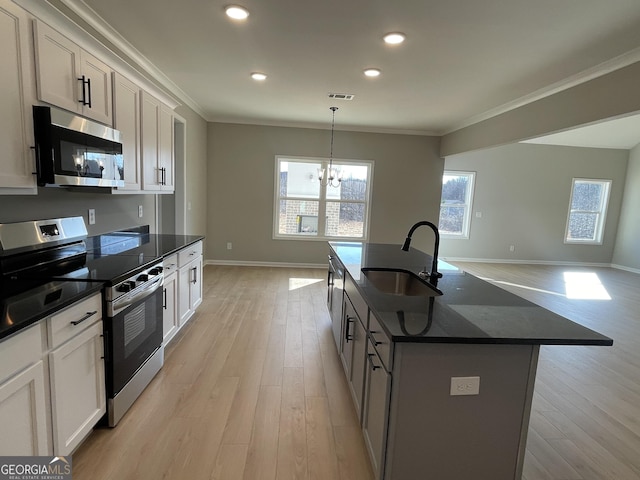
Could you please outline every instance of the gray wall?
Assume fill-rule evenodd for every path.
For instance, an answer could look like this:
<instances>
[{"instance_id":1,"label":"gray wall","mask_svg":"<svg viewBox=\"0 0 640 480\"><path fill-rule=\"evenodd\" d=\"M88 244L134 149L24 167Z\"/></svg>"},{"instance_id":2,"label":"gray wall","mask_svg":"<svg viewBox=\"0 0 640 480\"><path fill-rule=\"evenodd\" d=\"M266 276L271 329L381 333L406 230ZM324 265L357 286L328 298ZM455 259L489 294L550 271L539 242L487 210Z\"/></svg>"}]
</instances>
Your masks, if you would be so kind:
<instances>
[{"instance_id":1,"label":"gray wall","mask_svg":"<svg viewBox=\"0 0 640 480\"><path fill-rule=\"evenodd\" d=\"M272 239L275 155L328 157L330 134L329 130L211 123L208 127L208 188L207 259L217 261L320 264L326 263L327 246L325 241L277 240ZM372 210L369 242L401 244L410 226L418 220L427 219L437 221L444 161L439 156L439 139L432 137L335 131L334 158L374 160L374 172ZM414 243L416 247L429 251L432 240L429 235L418 232ZM226 242L232 242L233 250L226 250Z\"/></svg>"},{"instance_id":2,"label":"gray wall","mask_svg":"<svg viewBox=\"0 0 640 480\"><path fill-rule=\"evenodd\" d=\"M451 258L488 259L515 261L610 263L613 255L623 194L628 155L627 150L599 149L521 144L514 144L445 158L445 169L477 171L470 235L469 239L443 239L441 243L441 256ZM613 179L603 245L568 245L563 242L573 177ZM515 246L515 252L508 251L510 244ZM483 217L477 218L474 212L481 212Z\"/></svg>"},{"instance_id":3,"label":"gray wall","mask_svg":"<svg viewBox=\"0 0 640 480\"><path fill-rule=\"evenodd\" d=\"M509 144L555 132L565 130L611 118L640 111L640 90L637 85L640 74L640 61L628 66L512 110L450 133L442 137L441 156L446 157L460 153L496 146Z\"/></svg>"},{"instance_id":4,"label":"gray wall","mask_svg":"<svg viewBox=\"0 0 640 480\"><path fill-rule=\"evenodd\" d=\"M0 196L0 223L4 223L72 216L83 216L90 236L132 226L149 224L152 230L155 231L155 195L115 195L96 193L86 193L51 187L38 188L38 195L13 196ZM88 225L88 208L94 208L96 212L96 225ZM138 218L138 205L143 205L144 218Z\"/></svg>"},{"instance_id":5,"label":"gray wall","mask_svg":"<svg viewBox=\"0 0 640 480\"><path fill-rule=\"evenodd\" d=\"M206 235L207 229L207 122L190 108L185 106L179 106L175 111L186 120L186 156L184 165L177 165L177 180L182 184L176 187L176 194L180 197L182 189L185 208L185 230L186 234ZM178 197L176 201L178 208L182 208L182 200ZM187 208L190 203L191 209Z\"/></svg>"},{"instance_id":6,"label":"gray wall","mask_svg":"<svg viewBox=\"0 0 640 480\"><path fill-rule=\"evenodd\" d=\"M640 270L640 157L640 144L630 151L625 187L625 191L620 216L620 221L612 263L615 265L625 267L631 269Z\"/></svg>"}]
</instances>

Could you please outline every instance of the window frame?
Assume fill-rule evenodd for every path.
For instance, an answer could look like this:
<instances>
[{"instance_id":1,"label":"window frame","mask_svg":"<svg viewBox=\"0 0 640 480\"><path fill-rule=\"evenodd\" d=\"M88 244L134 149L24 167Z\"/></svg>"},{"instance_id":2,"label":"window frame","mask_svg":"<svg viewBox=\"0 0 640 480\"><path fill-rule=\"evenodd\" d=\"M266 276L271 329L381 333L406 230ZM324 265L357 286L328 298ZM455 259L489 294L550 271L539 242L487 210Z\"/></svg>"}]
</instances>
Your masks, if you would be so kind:
<instances>
[{"instance_id":1,"label":"window frame","mask_svg":"<svg viewBox=\"0 0 640 480\"><path fill-rule=\"evenodd\" d=\"M468 187L465 193L465 213L463 217L462 234L453 234L440 231L441 238L467 240L470 238L470 230L474 196L476 176L476 171L444 170L442 176L442 186L444 186L444 177L448 175L451 176L467 176L471 179L468 183ZM442 191L441 192L439 217L443 206ZM440 224L438 220L438 228Z\"/></svg>"},{"instance_id":2,"label":"window frame","mask_svg":"<svg viewBox=\"0 0 640 480\"><path fill-rule=\"evenodd\" d=\"M612 183L612 179L604 179L582 178L575 177L572 179L564 237L564 243L574 245L602 245L603 241L606 222L606 217L608 209ZM580 210L572 211L572 207L576 183L578 182L600 184L603 186L603 194L600 203L600 209L596 211L584 210ZM572 213L598 213L598 219L595 228L594 239L569 239L569 227Z\"/></svg>"},{"instance_id":3,"label":"window frame","mask_svg":"<svg viewBox=\"0 0 640 480\"><path fill-rule=\"evenodd\" d=\"M272 238L276 240L325 241L368 241L369 235L374 165L373 160L364 160L333 158L333 165L350 165L367 167L366 190L365 200L345 200L344 203L352 203L363 204L365 209L363 231L363 237L333 236L326 236L327 217L326 212L326 205L330 202L337 202L341 200L327 198L326 192L328 187L320 186L320 196L316 199L296 197L280 197L280 162L319 163L327 175L330 158L319 157L276 155L274 173L274 192ZM279 233L279 222L280 201L286 199L318 201L319 205L318 212L318 235L283 234Z\"/></svg>"}]
</instances>

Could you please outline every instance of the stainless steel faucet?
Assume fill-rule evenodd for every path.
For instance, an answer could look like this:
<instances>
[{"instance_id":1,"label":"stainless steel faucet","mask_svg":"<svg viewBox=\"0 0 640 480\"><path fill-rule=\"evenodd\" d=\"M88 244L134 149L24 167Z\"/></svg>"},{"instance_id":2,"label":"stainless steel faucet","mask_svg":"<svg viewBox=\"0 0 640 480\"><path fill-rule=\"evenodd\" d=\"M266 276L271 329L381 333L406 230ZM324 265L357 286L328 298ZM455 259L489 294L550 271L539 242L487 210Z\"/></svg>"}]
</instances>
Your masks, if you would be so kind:
<instances>
[{"instance_id":1,"label":"stainless steel faucet","mask_svg":"<svg viewBox=\"0 0 640 480\"><path fill-rule=\"evenodd\" d=\"M434 251L433 251L431 272L426 272L426 267L424 272L420 272L419 274L422 278L428 276L431 284L435 286L437 285L438 278L442 278L442 274L437 271L438 256L440 236L436 225L428 221L420 221L413 225L409 231L402 247L402 251L409 251L412 236L416 229L422 226L427 226L431 228L435 235Z\"/></svg>"}]
</instances>

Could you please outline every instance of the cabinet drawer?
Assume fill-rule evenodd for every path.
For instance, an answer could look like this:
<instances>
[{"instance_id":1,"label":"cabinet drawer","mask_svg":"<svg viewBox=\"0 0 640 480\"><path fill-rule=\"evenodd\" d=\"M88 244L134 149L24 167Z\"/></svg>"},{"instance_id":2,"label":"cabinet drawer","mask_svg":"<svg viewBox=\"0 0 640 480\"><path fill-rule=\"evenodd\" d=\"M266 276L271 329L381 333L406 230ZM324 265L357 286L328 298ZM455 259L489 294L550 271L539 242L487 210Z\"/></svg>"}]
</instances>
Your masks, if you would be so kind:
<instances>
[{"instance_id":1,"label":"cabinet drawer","mask_svg":"<svg viewBox=\"0 0 640 480\"><path fill-rule=\"evenodd\" d=\"M9 377L20 371L29 365L38 361L41 359L43 350L43 321L32 326L22 330L0 342L0 384Z\"/></svg>"},{"instance_id":2,"label":"cabinet drawer","mask_svg":"<svg viewBox=\"0 0 640 480\"><path fill-rule=\"evenodd\" d=\"M173 254L163 259L163 271L165 278L178 270L178 254Z\"/></svg>"},{"instance_id":3,"label":"cabinet drawer","mask_svg":"<svg viewBox=\"0 0 640 480\"><path fill-rule=\"evenodd\" d=\"M178 252L178 266L181 267L187 264L202 254L202 241L199 241L185 248Z\"/></svg>"},{"instance_id":4,"label":"cabinet drawer","mask_svg":"<svg viewBox=\"0 0 640 480\"><path fill-rule=\"evenodd\" d=\"M49 339L49 347L53 348L61 344L102 318L102 309L101 294L99 293L87 299L83 300L60 312L52 316L48 319L49 325L48 331Z\"/></svg>"},{"instance_id":5,"label":"cabinet drawer","mask_svg":"<svg viewBox=\"0 0 640 480\"><path fill-rule=\"evenodd\" d=\"M381 326L378 320L372 312L369 317L369 336L385 367L388 372L391 372L392 366L391 362L392 360L392 344Z\"/></svg>"}]
</instances>

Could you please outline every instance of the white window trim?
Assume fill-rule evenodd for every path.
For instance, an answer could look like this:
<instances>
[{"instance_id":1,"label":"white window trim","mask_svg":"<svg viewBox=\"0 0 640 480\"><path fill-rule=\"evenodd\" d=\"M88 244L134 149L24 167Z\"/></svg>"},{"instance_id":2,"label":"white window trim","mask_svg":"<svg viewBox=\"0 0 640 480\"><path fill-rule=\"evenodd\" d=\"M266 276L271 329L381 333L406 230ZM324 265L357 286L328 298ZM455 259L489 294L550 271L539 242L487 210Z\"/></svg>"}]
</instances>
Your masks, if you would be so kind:
<instances>
[{"instance_id":1,"label":"white window trim","mask_svg":"<svg viewBox=\"0 0 640 480\"><path fill-rule=\"evenodd\" d=\"M326 201L335 201L326 198L325 187L320 187L320 197L312 200L320 203L319 209L318 236L308 235L282 234L278 233L279 227L279 218L278 214L280 206L280 170L279 165L280 161L295 162L321 163L323 168L328 169L329 158L322 157L292 156L276 155L274 167L274 196L272 220L272 239L277 240L320 241L326 242L329 241L360 241L364 242L368 241L369 236L372 194L372 184L374 165L373 160L359 160L351 159L333 158L333 163L338 165L345 164L353 165L368 166L367 185L367 197L365 201L355 200L350 200L349 203L361 203L365 205L365 213L362 237L330 236L320 235L320 228L325 229L325 223L320 221L320 215L326 221L325 210ZM290 199L311 200L307 198L302 198L290 197Z\"/></svg>"},{"instance_id":2,"label":"white window trim","mask_svg":"<svg viewBox=\"0 0 640 480\"><path fill-rule=\"evenodd\" d=\"M607 214L609 203L612 180L604 179L582 178L572 178L571 191L569 202L565 229L564 240L564 244L603 245L603 240ZM569 239L569 227L571 212L571 206L573 202L573 196L576 182L596 183L604 185L604 193L601 204L601 209L596 227L595 240L585 239ZM586 213L594 213L590 211Z\"/></svg>"},{"instance_id":3,"label":"white window trim","mask_svg":"<svg viewBox=\"0 0 640 480\"><path fill-rule=\"evenodd\" d=\"M448 174L451 175L468 175L471 179L470 186L466 192L465 205L469 206L463 218L463 231L461 235L441 232L440 234L442 238L451 239L468 240L470 237L470 230L473 205L474 193L476 176L476 172L471 171L443 170L443 177ZM441 196L440 208L442 208L442 198Z\"/></svg>"}]
</instances>

